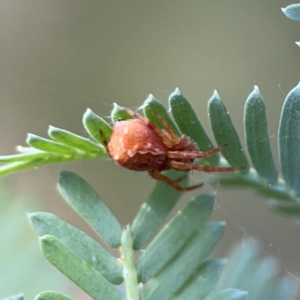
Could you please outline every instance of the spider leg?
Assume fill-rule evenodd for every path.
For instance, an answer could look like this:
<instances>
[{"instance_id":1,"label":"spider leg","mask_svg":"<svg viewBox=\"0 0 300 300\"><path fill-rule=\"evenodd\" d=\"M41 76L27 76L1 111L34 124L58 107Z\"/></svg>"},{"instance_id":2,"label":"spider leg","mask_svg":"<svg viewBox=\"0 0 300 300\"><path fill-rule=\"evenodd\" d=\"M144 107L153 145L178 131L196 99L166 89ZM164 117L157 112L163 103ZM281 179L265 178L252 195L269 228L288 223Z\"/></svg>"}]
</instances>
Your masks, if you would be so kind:
<instances>
[{"instance_id":1,"label":"spider leg","mask_svg":"<svg viewBox=\"0 0 300 300\"><path fill-rule=\"evenodd\" d=\"M168 151L167 154L169 158L174 159L190 159L205 158L213 155L223 150L227 145L228 144L225 144L223 145L208 151L203 152L199 151L198 152L186 151Z\"/></svg>"},{"instance_id":2,"label":"spider leg","mask_svg":"<svg viewBox=\"0 0 300 300\"><path fill-rule=\"evenodd\" d=\"M184 179L180 177L179 179L175 180L172 180L158 171L159 170L150 170L148 172L151 177L155 179L163 182L168 185L172 187L176 190L180 192L192 190L200 187L204 184L203 183L199 183L199 184L187 187L182 187L179 185L178 184L178 180L180 180Z\"/></svg>"},{"instance_id":3,"label":"spider leg","mask_svg":"<svg viewBox=\"0 0 300 300\"><path fill-rule=\"evenodd\" d=\"M108 146L108 142L103 131L102 130L101 128L100 130L100 136L102 140L103 144L103 145L105 148L108 155L110 156L110 152Z\"/></svg>"},{"instance_id":4,"label":"spider leg","mask_svg":"<svg viewBox=\"0 0 300 300\"><path fill-rule=\"evenodd\" d=\"M172 136L171 136L162 130L157 126L153 123L139 114L131 110L126 108L126 112L132 117L141 121L146 125L152 129L161 139L165 145L169 148L170 148L176 144L172 139Z\"/></svg>"},{"instance_id":5,"label":"spider leg","mask_svg":"<svg viewBox=\"0 0 300 300\"><path fill-rule=\"evenodd\" d=\"M182 171L183 170L195 170L207 172L222 172L235 171L244 169L244 167L219 167L200 165L188 162L183 162L170 160L170 165L176 170Z\"/></svg>"},{"instance_id":6,"label":"spider leg","mask_svg":"<svg viewBox=\"0 0 300 300\"><path fill-rule=\"evenodd\" d=\"M187 175L183 175L185 176L182 176L174 180L173 181L177 183L182 181L183 180L187 177Z\"/></svg>"},{"instance_id":7,"label":"spider leg","mask_svg":"<svg viewBox=\"0 0 300 300\"><path fill-rule=\"evenodd\" d=\"M156 117L163 126L167 132L171 137L174 143L177 144L180 142L180 139L169 124L161 115L154 111L154 113Z\"/></svg>"}]
</instances>

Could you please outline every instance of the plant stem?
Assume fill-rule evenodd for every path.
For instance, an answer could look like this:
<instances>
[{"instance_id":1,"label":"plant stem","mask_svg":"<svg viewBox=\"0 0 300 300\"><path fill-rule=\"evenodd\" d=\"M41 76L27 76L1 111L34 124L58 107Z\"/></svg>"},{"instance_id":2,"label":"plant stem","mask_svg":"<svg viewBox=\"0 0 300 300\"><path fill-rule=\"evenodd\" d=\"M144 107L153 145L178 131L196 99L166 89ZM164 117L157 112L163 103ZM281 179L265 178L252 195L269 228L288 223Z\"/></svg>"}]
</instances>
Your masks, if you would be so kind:
<instances>
[{"instance_id":1,"label":"plant stem","mask_svg":"<svg viewBox=\"0 0 300 300\"><path fill-rule=\"evenodd\" d=\"M138 282L137 270L136 269L134 257L133 242L130 229L130 226L127 226L123 231L121 239L121 251L123 258L123 274L126 292L127 300L138 300L140 299L139 295Z\"/></svg>"},{"instance_id":2,"label":"plant stem","mask_svg":"<svg viewBox=\"0 0 300 300\"><path fill-rule=\"evenodd\" d=\"M278 199L300 203L300 200L298 196L294 194L291 190L289 190L285 183L283 179L279 178L276 184L270 184L261 178L257 172L252 168L251 168L247 174L243 174L239 176L231 177L227 177L225 176L218 179L218 183L219 182L225 185L234 186L252 187L259 193L268 197L272 197ZM212 177L208 180L212 183L217 182L215 176L213 179Z\"/></svg>"}]
</instances>

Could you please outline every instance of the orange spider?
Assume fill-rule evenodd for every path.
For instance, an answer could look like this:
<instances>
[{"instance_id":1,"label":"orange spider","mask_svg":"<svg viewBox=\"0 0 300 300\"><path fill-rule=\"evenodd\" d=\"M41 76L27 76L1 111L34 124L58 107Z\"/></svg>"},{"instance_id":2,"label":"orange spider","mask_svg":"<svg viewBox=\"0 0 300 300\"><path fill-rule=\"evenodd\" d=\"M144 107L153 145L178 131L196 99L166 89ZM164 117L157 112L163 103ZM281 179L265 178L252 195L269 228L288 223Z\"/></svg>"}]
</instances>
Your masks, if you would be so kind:
<instances>
[{"instance_id":1,"label":"orange spider","mask_svg":"<svg viewBox=\"0 0 300 300\"><path fill-rule=\"evenodd\" d=\"M149 120L127 108L127 113L134 118L132 119L118 121L114 126L109 143L106 139L104 133L100 130L100 134L107 152L116 164L134 171L147 171L154 179L159 180L171 186L178 191L186 191L201 187L204 183L200 183L192 186L183 187L178 184L185 176L172 180L160 172L170 169L181 171L197 170L207 172L223 172L234 171L243 169L243 167L217 167L201 165L193 163L194 159L209 157L223 150L226 145L223 145L214 149L204 152L199 151L198 147L189 137L184 135L178 136L164 119L163 117L156 113L155 114L160 123L163 125L164 129L161 129Z\"/></svg>"}]
</instances>

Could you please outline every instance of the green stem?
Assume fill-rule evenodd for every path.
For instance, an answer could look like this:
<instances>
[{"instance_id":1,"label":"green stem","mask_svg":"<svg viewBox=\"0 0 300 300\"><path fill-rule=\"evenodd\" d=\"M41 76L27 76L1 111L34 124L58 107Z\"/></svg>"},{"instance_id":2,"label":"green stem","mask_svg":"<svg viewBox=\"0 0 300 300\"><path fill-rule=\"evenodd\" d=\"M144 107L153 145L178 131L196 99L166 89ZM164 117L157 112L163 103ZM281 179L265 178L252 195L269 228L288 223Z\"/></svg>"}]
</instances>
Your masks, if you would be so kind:
<instances>
[{"instance_id":1,"label":"green stem","mask_svg":"<svg viewBox=\"0 0 300 300\"><path fill-rule=\"evenodd\" d=\"M123 231L121 239L121 250L123 257L123 274L125 286L126 290L127 300L138 300L140 299L139 295L138 282L137 270L136 269L134 257L133 242L131 234L130 228L128 225Z\"/></svg>"},{"instance_id":2,"label":"green stem","mask_svg":"<svg viewBox=\"0 0 300 300\"><path fill-rule=\"evenodd\" d=\"M285 181L280 178L276 184L270 184L261 178L257 172L252 168L250 168L248 173L240 175L227 177L219 178L217 181L225 185L232 186L236 186L251 187L255 189L259 193L265 196L272 197L283 200L297 202L295 203L300 203L300 200L298 196L294 194L291 190L289 190L285 183ZM211 183L216 182L216 178L210 178Z\"/></svg>"}]
</instances>

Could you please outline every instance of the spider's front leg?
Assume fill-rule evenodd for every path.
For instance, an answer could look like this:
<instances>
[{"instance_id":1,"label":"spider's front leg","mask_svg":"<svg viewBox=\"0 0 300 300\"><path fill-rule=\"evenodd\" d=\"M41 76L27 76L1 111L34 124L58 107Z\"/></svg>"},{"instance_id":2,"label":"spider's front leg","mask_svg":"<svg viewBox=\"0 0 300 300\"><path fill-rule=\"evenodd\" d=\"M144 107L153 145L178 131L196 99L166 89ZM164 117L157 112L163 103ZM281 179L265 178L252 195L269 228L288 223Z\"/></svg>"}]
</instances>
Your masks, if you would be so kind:
<instances>
[{"instance_id":1,"label":"spider's front leg","mask_svg":"<svg viewBox=\"0 0 300 300\"><path fill-rule=\"evenodd\" d=\"M203 183L200 183L196 185L186 187L182 187L177 183L186 177L181 177L175 180L172 180L158 171L159 170L150 170L148 172L151 177L155 179L163 182L168 185L172 187L176 190L180 192L182 192L192 190L200 187L203 186Z\"/></svg>"},{"instance_id":2,"label":"spider's front leg","mask_svg":"<svg viewBox=\"0 0 300 300\"><path fill-rule=\"evenodd\" d=\"M108 142L104 133L102 130L101 128L99 133L100 133L101 140L102 138L103 145L105 148L108 155L111 156L110 153L108 145L109 142Z\"/></svg>"},{"instance_id":3,"label":"spider's front leg","mask_svg":"<svg viewBox=\"0 0 300 300\"><path fill-rule=\"evenodd\" d=\"M149 127L152 130L159 136L165 145L169 148L173 147L178 141L176 140L175 142L173 139L173 135L170 135L169 131L167 129L167 134L157 126L153 123L144 117L137 113L129 109L126 109L127 113L134 118L139 120Z\"/></svg>"}]
</instances>

